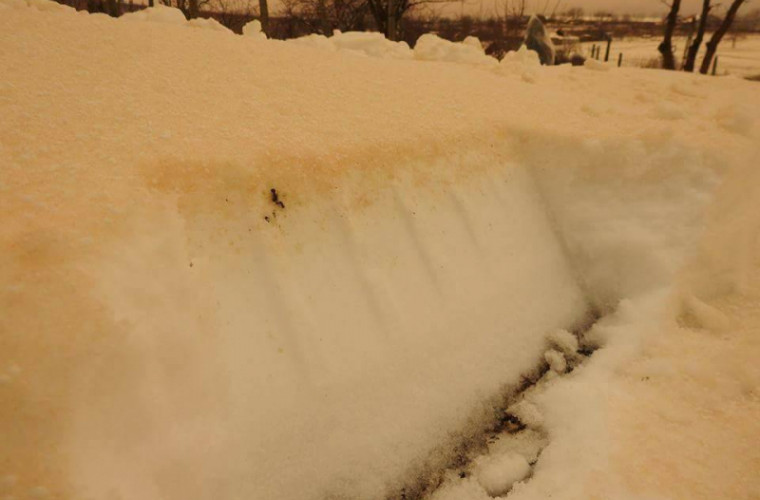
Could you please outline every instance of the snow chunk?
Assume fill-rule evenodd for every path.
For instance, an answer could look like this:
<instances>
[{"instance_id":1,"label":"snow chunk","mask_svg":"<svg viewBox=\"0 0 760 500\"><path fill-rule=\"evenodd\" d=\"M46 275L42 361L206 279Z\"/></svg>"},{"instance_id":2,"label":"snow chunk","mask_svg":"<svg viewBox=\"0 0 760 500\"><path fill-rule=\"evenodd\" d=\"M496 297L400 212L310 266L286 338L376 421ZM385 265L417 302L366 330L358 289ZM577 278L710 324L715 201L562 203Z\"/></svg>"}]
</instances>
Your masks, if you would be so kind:
<instances>
[{"instance_id":1,"label":"snow chunk","mask_svg":"<svg viewBox=\"0 0 760 500\"><path fill-rule=\"evenodd\" d=\"M411 49L406 42L394 42L385 38L381 33L373 32L349 32L343 33L335 29L333 36L329 39L335 46L339 50L347 50L362 53L368 56L383 59L412 59L413 57Z\"/></svg>"},{"instance_id":2,"label":"snow chunk","mask_svg":"<svg viewBox=\"0 0 760 500\"><path fill-rule=\"evenodd\" d=\"M529 49L523 44L517 51L511 51L507 52L501 62L501 66L507 68L513 67L530 68L534 68L541 65L540 58L537 52Z\"/></svg>"},{"instance_id":3,"label":"snow chunk","mask_svg":"<svg viewBox=\"0 0 760 500\"><path fill-rule=\"evenodd\" d=\"M186 25L187 21L184 15L179 9L158 4L152 7L122 15L119 19L130 22L139 21L166 24L180 26Z\"/></svg>"},{"instance_id":4,"label":"snow chunk","mask_svg":"<svg viewBox=\"0 0 760 500\"><path fill-rule=\"evenodd\" d=\"M287 41L291 43L332 51L346 51L375 58L386 59L412 59L412 51L405 42L394 42L387 39L380 33L372 32L349 32L343 33L336 29L331 37L313 34Z\"/></svg>"},{"instance_id":5,"label":"snow chunk","mask_svg":"<svg viewBox=\"0 0 760 500\"><path fill-rule=\"evenodd\" d=\"M548 338L551 345L567 356L575 356L579 348L577 337L566 330L558 330L551 333Z\"/></svg>"},{"instance_id":6,"label":"snow chunk","mask_svg":"<svg viewBox=\"0 0 760 500\"><path fill-rule=\"evenodd\" d=\"M524 81L530 83L535 83L538 78L536 71L541 65L538 53L529 49L524 45L516 51L507 52L504 57L500 62L499 67L500 72L506 74L513 74L517 75Z\"/></svg>"},{"instance_id":7,"label":"snow chunk","mask_svg":"<svg viewBox=\"0 0 760 500\"><path fill-rule=\"evenodd\" d=\"M525 425L530 428L538 428L543 425L544 419L539 409L532 403L526 400L523 400L508 408L507 413L515 416Z\"/></svg>"},{"instance_id":8,"label":"snow chunk","mask_svg":"<svg viewBox=\"0 0 760 500\"><path fill-rule=\"evenodd\" d=\"M414 49L414 57L419 60L452 62L485 66L489 65L494 66L498 66L498 61L492 57L486 55L482 47L477 47L473 42L478 39L471 37L467 43L456 43L441 38L433 34L424 34L418 39Z\"/></svg>"},{"instance_id":9,"label":"snow chunk","mask_svg":"<svg viewBox=\"0 0 760 500\"><path fill-rule=\"evenodd\" d=\"M253 20L244 25L243 30L243 36L249 36L261 39L267 39L266 33L263 33L261 22L258 20Z\"/></svg>"},{"instance_id":10,"label":"snow chunk","mask_svg":"<svg viewBox=\"0 0 760 500\"><path fill-rule=\"evenodd\" d=\"M48 0L0 0L0 8L17 9L28 7L44 12L62 12L60 13L76 12L73 8Z\"/></svg>"},{"instance_id":11,"label":"snow chunk","mask_svg":"<svg viewBox=\"0 0 760 500\"><path fill-rule=\"evenodd\" d=\"M563 374L567 369L567 363L563 354L556 350L552 349L544 353L544 358L549 365L550 370L558 374Z\"/></svg>"},{"instance_id":12,"label":"snow chunk","mask_svg":"<svg viewBox=\"0 0 760 500\"><path fill-rule=\"evenodd\" d=\"M523 456L513 453L497 456L484 461L478 467L476 473L478 482L491 497L496 497L504 495L510 491L515 483L524 479L530 474L531 469L529 464Z\"/></svg>"},{"instance_id":13,"label":"snow chunk","mask_svg":"<svg viewBox=\"0 0 760 500\"><path fill-rule=\"evenodd\" d=\"M480 51L484 50L483 49L483 46L481 42L477 37L473 36L468 36L463 40L462 44L474 47L475 48Z\"/></svg>"},{"instance_id":14,"label":"snow chunk","mask_svg":"<svg viewBox=\"0 0 760 500\"><path fill-rule=\"evenodd\" d=\"M610 65L592 58L587 58L584 63L584 68L597 71L608 71L612 68Z\"/></svg>"},{"instance_id":15,"label":"snow chunk","mask_svg":"<svg viewBox=\"0 0 760 500\"><path fill-rule=\"evenodd\" d=\"M188 25L191 27L229 33L233 33L229 29L214 19L210 18L196 18L188 21Z\"/></svg>"},{"instance_id":16,"label":"snow chunk","mask_svg":"<svg viewBox=\"0 0 760 500\"><path fill-rule=\"evenodd\" d=\"M215 31L231 33L230 30L214 19L208 18L198 18L188 21L180 9L158 4L157 5L137 11L124 14L118 19L128 22L147 22L189 27Z\"/></svg>"}]
</instances>

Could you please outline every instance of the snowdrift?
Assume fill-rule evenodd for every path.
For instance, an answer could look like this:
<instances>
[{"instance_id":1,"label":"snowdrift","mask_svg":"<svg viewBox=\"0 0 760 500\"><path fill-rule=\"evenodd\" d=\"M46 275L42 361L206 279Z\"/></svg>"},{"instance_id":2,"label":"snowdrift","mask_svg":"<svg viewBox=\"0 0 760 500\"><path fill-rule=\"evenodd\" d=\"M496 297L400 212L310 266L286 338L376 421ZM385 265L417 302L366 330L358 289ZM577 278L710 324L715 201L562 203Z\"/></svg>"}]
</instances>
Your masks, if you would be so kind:
<instances>
[{"instance_id":1,"label":"snowdrift","mask_svg":"<svg viewBox=\"0 0 760 500\"><path fill-rule=\"evenodd\" d=\"M735 287L750 256L752 217L720 235L730 251L710 252L705 240L722 216L709 217L722 181L750 174L757 149L757 90L748 82L631 71L596 72L581 68L539 68L523 54L502 65L378 59L215 31L189 29L165 13L119 20L7 1L1 18L0 143L0 368L4 369L0 395L0 471L13 491L47 491L63 497L182 498L383 498L454 458L452 448L492 415L492 402L544 359L547 334L585 326L594 315L613 312L621 300L687 281L690 292L704 296ZM703 265L687 280L679 273L699 256Z\"/></svg>"}]
</instances>

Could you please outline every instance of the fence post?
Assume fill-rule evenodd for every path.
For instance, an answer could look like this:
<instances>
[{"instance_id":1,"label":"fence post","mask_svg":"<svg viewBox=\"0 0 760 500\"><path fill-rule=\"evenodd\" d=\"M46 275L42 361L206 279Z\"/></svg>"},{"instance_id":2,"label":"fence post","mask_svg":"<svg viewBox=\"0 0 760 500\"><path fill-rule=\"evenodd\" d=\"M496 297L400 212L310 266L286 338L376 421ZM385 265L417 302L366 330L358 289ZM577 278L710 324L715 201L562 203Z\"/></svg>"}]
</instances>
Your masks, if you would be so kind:
<instances>
[{"instance_id":1,"label":"fence post","mask_svg":"<svg viewBox=\"0 0 760 500\"><path fill-rule=\"evenodd\" d=\"M611 42L612 42L611 38L612 37L608 38L607 43L605 58L605 62L608 62L609 60L611 46Z\"/></svg>"},{"instance_id":2,"label":"fence post","mask_svg":"<svg viewBox=\"0 0 760 500\"><path fill-rule=\"evenodd\" d=\"M623 56L623 52L619 53L618 62L618 67L620 67L622 66Z\"/></svg>"}]
</instances>

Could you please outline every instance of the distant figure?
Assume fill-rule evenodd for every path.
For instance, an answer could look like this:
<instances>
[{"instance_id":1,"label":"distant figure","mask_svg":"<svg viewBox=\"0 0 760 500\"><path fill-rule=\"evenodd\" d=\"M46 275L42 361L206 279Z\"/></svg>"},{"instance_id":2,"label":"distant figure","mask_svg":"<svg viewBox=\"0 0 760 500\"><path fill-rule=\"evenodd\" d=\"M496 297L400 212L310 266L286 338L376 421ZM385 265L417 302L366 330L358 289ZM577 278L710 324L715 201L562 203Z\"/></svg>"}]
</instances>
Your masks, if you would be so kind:
<instances>
[{"instance_id":1,"label":"distant figure","mask_svg":"<svg viewBox=\"0 0 760 500\"><path fill-rule=\"evenodd\" d=\"M547 33L543 24L537 16L533 14L528 23L524 42L527 48L538 53L540 61L542 65L554 65L555 61L555 49L551 40Z\"/></svg>"}]
</instances>

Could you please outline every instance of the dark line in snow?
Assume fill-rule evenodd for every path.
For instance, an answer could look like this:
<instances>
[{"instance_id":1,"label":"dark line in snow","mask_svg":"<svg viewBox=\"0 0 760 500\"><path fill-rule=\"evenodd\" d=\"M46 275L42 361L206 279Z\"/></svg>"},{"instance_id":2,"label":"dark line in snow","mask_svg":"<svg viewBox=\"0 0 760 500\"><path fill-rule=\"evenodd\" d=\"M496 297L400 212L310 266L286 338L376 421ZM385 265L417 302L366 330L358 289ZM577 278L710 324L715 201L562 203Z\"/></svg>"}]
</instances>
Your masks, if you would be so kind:
<instances>
[{"instance_id":1,"label":"dark line in snow","mask_svg":"<svg viewBox=\"0 0 760 500\"><path fill-rule=\"evenodd\" d=\"M474 460L488 451L488 444L501 435L509 434L516 435L526 430L527 426L516 416L508 413L508 409L520 400L523 395L543 378L550 369L548 364L542 357L537 366L522 377L519 384L505 387L501 395L495 397L492 406L494 412L490 415L476 415L471 419L474 428L461 431L461 438L451 446L449 450L438 449L431 453L425 464L407 472L403 485L385 496L385 500L423 500L433 495L443 483L447 473L455 474L463 479L470 475L469 467ZM573 361L569 359L566 375L585 362L596 349L583 343L584 336L599 319L599 314L591 312L585 324L571 332L578 338L580 347L577 352L578 357ZM544 448L538 451L538 459L530 462L531 470L527 480L532 476L534 468ZM444 456L449 458L442 460Z\"/></svg>"}]
</instances>

